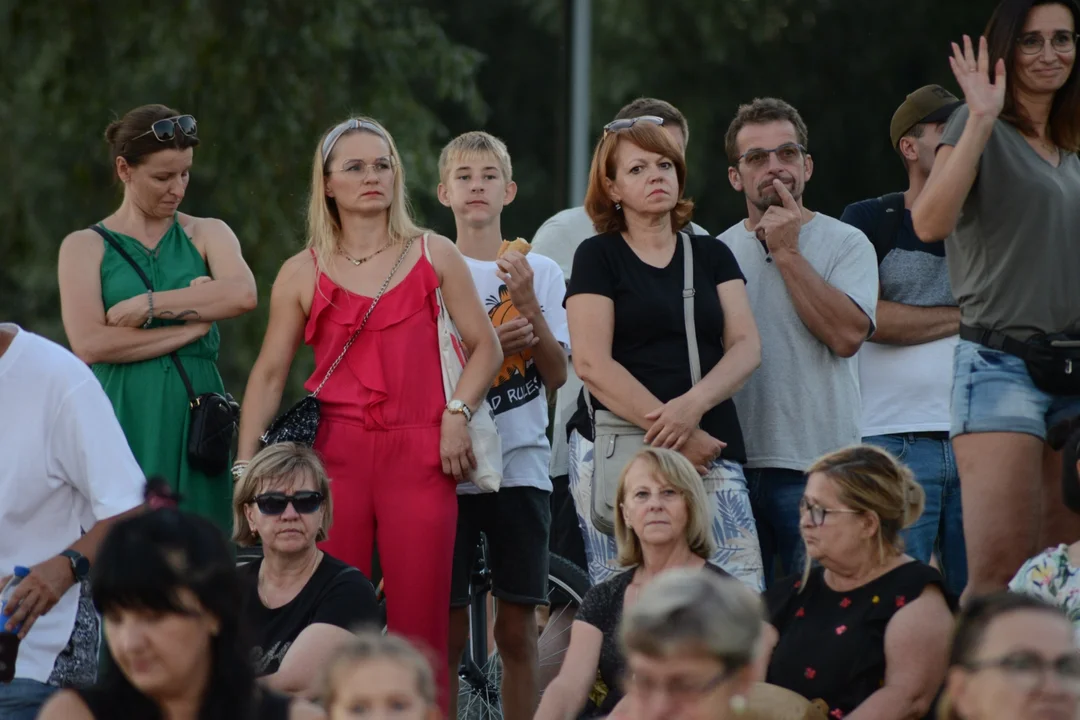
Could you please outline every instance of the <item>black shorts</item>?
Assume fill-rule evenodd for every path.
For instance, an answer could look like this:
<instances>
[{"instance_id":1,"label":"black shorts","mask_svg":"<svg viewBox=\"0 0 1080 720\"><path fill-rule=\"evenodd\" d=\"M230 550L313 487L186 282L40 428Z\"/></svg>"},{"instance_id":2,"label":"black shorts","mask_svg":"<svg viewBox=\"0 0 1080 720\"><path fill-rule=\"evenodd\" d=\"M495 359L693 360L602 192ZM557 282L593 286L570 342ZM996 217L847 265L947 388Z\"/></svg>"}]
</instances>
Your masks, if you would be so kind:
<instances>
[{"instance_id":1,"label":"black shorts","mask_svg":"<svg viewBox=\"0 0 1080 720\"><path fill-rule=\"evenodd\" d=\"M470 579L481 532L487 535L489 549L488 562L492 577L493 596L504 601L524 605L546 605L547 590L549 530L551 521L550 492L532 487L509 487L494 493L458 496L459 506L451 586L451 608L468 606Z\"/></svg>"}]
</instances>

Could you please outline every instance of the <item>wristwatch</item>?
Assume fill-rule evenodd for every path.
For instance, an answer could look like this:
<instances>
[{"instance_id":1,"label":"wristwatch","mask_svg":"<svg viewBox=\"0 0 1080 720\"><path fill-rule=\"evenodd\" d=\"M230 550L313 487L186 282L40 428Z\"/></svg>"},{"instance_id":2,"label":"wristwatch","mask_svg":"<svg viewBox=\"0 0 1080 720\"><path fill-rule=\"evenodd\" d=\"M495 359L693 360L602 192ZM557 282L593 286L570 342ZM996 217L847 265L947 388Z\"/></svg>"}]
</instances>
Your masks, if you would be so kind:
<instances>
[{"instance_id":1,"label":"wristwatch","mask_svg":"<svg viewBox=\"0 0 1080 720\"><path fill-rule=\"evenodd\" d=\"M69 559L76 582L80 582L87 577L90 569L90 562L86 557L77 551L68 549L59 554Z\"/></svg>"},{"instance_id":2,"label":"wristwatch","mask_svg":"<svg viewBox=\"0 0 1080 720\"><path fill-rule=\"evenodd\" d=\"M460 414L464 416L467 422L471 421L472 416L472 412L468 405L462 401L457 399L451 399L446 406L446 410L452 414Z\"/></svg>"}]
</instances>

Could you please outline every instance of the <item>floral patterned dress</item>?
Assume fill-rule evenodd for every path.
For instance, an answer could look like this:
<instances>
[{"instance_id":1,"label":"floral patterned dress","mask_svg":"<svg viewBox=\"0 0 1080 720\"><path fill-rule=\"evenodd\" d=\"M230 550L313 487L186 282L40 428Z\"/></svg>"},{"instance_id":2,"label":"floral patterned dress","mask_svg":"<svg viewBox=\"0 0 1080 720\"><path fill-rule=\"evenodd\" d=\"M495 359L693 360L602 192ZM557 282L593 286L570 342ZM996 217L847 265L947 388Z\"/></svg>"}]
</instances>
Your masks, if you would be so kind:
<instances>
[{"instance_id":1,"label":"floral patterned dress","mask_svg":"<svg viewBox=\"0 0 1080 720\"><path fill-rule=\"evenodd\" d=\"M1069 546L1062 544L1055 548L1050 548L1026 561L1009 584L1009 589L1013 592L1040 598L1062 609L1076 628L1080 640L1080 569L1069 562Z\"/></svg>"}]
</instances>

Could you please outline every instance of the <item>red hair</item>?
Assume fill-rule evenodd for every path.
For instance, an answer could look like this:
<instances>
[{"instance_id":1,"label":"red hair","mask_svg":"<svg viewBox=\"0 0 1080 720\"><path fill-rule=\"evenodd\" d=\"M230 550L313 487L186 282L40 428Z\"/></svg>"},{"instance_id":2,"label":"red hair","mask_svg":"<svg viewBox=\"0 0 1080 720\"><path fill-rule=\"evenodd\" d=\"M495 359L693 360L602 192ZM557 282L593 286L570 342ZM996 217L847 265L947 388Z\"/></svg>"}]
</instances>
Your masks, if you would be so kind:
<instances>
[{"instance_id":1,"label":"red hair","mask_svg":"<svg viewBox=\"0 0 1080 720\"><path fill-rule=\"evenodd\" d=\"M670 214L673 230L680 230L690 222L693 209L693 201L683 197L686 178L686 165L682 152L668 132L656 124L645 122L639 122L624 130L605 133L596 146L589 174L589 182L584 205L586 211L592 220L596 231L600 234L625 231L627 227L624 213L616 208L605 187L605 179L614 180L616 175L615 156L620 142L629 142L648 152L656 153L671 160L675 166L678 185L678 199Z\"/></svg>"}]
</instances>

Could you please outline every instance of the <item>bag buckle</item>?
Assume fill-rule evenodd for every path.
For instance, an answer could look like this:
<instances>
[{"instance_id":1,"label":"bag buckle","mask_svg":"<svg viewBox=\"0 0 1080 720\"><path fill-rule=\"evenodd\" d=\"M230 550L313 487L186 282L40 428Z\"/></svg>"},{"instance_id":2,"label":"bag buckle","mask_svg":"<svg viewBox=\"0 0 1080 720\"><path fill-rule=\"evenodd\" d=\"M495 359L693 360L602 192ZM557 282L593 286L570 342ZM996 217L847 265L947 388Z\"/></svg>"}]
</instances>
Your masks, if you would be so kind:
<instances>
[{"instance_id":1,"label":"bag buckle","mask_svg":"<svg viewBox=\"0 0 1080 720\"><path fill-rule=\"evenodd\" d=\"M196 409L200 404L200 398L198 397L197 396L194 400L190 401L189 405L192 410Z\"/></svg>"},{"instance_id":2,"label":"bag buckle","mask_svg":"<svg viewBox=\"0 0 1080 720\"><path fill-rule=\"evenodd\" d=\"M696 293L695 288L691 287L689 288L684 288L682 292L682 298L687 299L694 297Z\"/></svg>"},{"instance_id":3,"label":"bag buckle","mask_svg":"<svg viewBox=\"0 0 1080 720\"><path fill-rule=\"evenodd\" d=\"M1073 364L1072 359L1065 359L1065 374L1071 375L1073 370Z\"/></svg>"}]
</instances>

